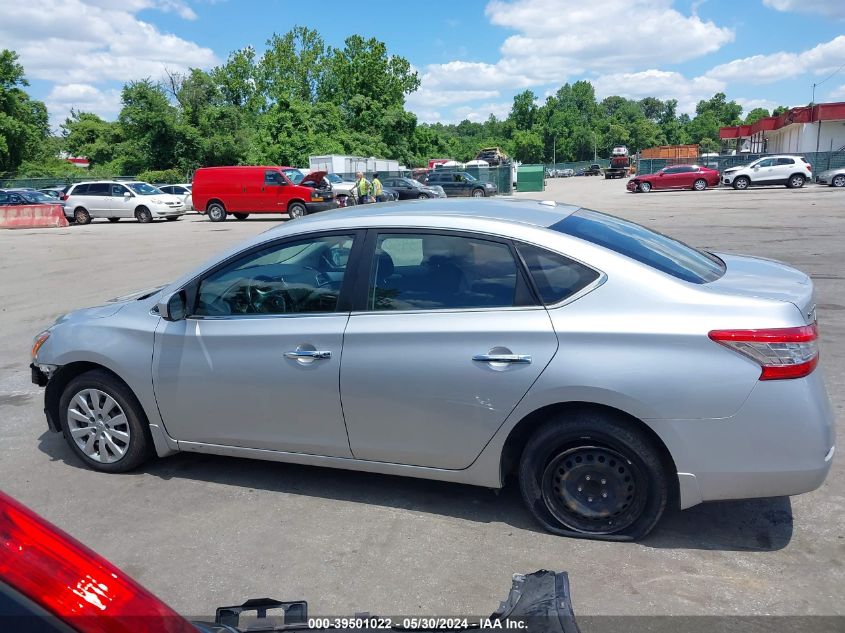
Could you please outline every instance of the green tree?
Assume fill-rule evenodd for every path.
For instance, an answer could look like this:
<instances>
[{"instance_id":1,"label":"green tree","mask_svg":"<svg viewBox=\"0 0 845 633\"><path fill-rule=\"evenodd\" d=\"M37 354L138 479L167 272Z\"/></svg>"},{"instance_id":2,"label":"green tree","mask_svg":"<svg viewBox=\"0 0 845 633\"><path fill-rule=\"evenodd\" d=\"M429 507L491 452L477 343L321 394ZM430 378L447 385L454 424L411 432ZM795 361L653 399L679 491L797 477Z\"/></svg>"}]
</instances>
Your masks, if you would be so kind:
<instances>
[{"instance_id":1,"label":"green tree","mask_svg":"<svg viewBox=\"0 0 845 633\"><path fill-rule=\"evenodd\" d=\"M49 137L49 127L47 110L42 102L31 99L23 89L29 85L26 79L23 66L19 63L17 53L5 49L0 52L0 172L12 171L18 168L23 161L44 156L46 142Z\"/></svg>"},{"instance_id":2,"label":"green tree","mask_svg":"<svg viewBox=\"0 0 845 633\"><path fill-rule=\"evenodd\" d=\"M766 118L770 116L768 109L764 108L754 108L747 114L743 122L746 125L754 123L761 119Z\"/></svg>"}]
</instances>

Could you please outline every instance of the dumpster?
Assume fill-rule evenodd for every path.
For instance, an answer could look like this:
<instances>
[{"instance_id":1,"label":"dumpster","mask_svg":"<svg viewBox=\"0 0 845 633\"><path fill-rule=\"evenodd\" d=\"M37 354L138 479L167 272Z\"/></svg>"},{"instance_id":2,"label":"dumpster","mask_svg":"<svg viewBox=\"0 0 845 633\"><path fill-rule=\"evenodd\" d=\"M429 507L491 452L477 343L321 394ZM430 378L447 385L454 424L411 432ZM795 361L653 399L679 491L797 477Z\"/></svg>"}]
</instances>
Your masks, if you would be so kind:
<instances>
[{"instance_id":1,"label":"dumpster","mask_svg":"<svg viewBox=\"0 0 845 633\"><path fill-rule=\"evenodd\" d=\"M544 191L545 185L545 169L543 165L522 165L518 167L518 192L535 191Z\"/></svg>"}]
</instances>

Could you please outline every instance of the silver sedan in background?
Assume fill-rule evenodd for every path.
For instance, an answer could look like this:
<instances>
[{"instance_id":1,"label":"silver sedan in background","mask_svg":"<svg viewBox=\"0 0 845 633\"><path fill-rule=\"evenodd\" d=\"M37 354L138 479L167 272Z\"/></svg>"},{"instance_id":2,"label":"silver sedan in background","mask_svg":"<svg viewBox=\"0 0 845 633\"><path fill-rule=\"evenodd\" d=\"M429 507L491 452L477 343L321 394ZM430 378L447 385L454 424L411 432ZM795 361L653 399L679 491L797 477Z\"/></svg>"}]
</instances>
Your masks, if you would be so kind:
<instances>
[{"instance_id":1,"label":"silver sedan in background","mask_svg":"<svg viewBox=\"0 0 845 633\"><path fill-rule=\"evenodd\" d=\"M800 494L822 485L834 453L833 417L819 367L813 286L807 275L776 261L701 251L633 223L589 210L548 202L470 199L377 205L324 213L280 226L238 246L167 286L68 314L34 339L32 380L45 387L48 427L63 433L75 455L94 470L122 473L152 457L188 451L405 475L498 488L515 475L530 513L550 532L623 541L640 538L653 528L669 503L687 508L705 501Z\"/></svg>"}]
</instances>

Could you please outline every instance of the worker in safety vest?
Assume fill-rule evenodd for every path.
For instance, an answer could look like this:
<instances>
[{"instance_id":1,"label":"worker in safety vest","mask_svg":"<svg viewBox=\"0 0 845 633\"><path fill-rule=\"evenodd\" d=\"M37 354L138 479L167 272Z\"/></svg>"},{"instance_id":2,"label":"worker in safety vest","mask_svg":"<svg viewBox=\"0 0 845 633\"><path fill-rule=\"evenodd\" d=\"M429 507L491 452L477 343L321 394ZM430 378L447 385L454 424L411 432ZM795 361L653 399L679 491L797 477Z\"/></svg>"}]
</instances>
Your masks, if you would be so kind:
<instances>
[{"instance_id":1,"label":"worker in safety vest","mask_svg":"<svg viewBox=\"0 0 845 633\"><path fill-rule=\"evenodd\" d=\"M372 183L372 192L376 202L383 202L387 200L383 192L383 186L379 178L378 173L374 173Z\"/></svg>"},{"instance_id":2,"label":"worker in safety vest","mask_svg":"<svg viewBox=\"0 0 845 633\"><path fill-rule=\"evenodd\" d=\"M358 199L357 202L360 204L370 202L370 198L372 186L370 182L364 177L363 173L359 171L356 173L355 192Z\"/></svg>"}]
</instances>

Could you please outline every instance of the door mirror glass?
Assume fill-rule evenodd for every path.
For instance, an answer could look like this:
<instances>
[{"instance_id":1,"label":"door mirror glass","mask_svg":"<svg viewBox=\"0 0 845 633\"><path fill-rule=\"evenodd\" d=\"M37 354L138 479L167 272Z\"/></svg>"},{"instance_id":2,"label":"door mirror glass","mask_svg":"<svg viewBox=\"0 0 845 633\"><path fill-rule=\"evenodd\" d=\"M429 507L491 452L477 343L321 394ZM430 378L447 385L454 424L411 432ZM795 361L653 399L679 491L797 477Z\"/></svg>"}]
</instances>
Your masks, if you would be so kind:
<instances>
[{"instance_id":1,"label":"door mirror glass","mask_svg":"<svg viewBox=\"0 0 845 633\"><path fill-rule=\"evenodd\" d=\"M184 290L180 290L159 302L158 307L159 313L162 318L168 321L179 321L185 319L187 315L187 307L186 294Z\"/></svg>"},{"instance_id":2,"label":"door mirror glass","mask_svg":"<svg viewBox=\"0 0 845 633\"><path fill-rule=\"evenodd\" d=\"M129 198L133 196L132 195L129 191L124 191L123 193L123 197L125 198Z\"/></svg>"}]
</instances>

